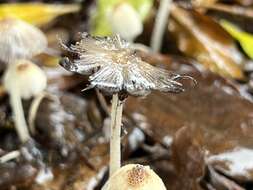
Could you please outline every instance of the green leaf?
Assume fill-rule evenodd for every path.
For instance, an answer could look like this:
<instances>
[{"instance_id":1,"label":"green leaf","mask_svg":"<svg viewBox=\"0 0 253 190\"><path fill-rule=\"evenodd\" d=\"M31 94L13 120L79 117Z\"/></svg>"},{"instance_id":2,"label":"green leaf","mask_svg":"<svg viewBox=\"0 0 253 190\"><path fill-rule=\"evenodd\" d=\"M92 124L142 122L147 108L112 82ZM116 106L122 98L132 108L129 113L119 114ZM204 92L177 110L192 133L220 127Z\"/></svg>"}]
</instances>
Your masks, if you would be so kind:
<instances>
[{"instance_id":1,"label":"green leaf","mask_svg":"<svg viewBox=\"0 0 253 190\"><path fill-rule=\"evenodd\" d=\"M97 35L101 36L110 35L112 34L112 30L110 25L110 21L108 19L108 14L119 4L125 2L129 3L140 15L141 19L144 21L145 19L148 15L153 5L153 0L98 0L97 3L97 9L95 14L93 18L92 19L92 31L91 31L93 35Z\"/></svg>"},{"instance_id":2,"label":"green leaf","mask_svg":"<svg viewBox=\"0 0 253 190\"><path fill-rule=\"evenodd\" d=\"M244 31L243 31L239 28L233 24L225 20L221 20L220 22L223 28L232 36L237 40L238 40L243 49L248 56L252 59L253 59L253 34L248 33Z\"/></svg>"}]
</instances>

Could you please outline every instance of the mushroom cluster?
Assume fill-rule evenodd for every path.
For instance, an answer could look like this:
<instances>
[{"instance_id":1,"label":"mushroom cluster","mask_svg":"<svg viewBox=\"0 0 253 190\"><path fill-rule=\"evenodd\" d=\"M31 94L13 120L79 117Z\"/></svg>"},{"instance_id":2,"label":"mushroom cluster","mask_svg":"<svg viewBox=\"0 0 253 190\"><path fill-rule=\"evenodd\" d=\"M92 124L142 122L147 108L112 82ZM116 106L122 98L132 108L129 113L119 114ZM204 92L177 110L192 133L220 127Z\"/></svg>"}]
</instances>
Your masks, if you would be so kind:
<instances>
[{"instance_id":1,"label":"mushroom cluster","mask_svg":"<svg viewBox=\"0 0 253 190\"><path fill-rule=\"evenodd\" d=\"M22 106L22 98L26 99L38 94L46 88L47 81L44 72L36 65L28 60L38 54L44 51L47 47L47 40L45 34L37 28L23 21L17 19L11 18L7 18L0 21L0 52L1 50L0 59L1 61L7 64L7 69L4 74L3 84L6 90L10 96L10 103L13 111L14 117L15 127L17 131L18 135L20 139L23 143L29 140L30 136L24 115L24 112Z\"/></svg>"}]
</instances>

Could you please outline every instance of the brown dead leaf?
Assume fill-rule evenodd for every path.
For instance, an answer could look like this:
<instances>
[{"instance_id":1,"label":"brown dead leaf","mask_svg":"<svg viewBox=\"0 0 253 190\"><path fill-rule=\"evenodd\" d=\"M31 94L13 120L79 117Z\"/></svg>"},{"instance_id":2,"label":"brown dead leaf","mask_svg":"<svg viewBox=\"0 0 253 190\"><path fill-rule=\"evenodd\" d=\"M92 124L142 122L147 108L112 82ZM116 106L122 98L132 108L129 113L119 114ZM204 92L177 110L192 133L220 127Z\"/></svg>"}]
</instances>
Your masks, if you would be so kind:
<instances>
[{"instance_id":1,"label":"brown dead leaf","mask_svg":"<svg viewBox=\"0 0 253 190\"><path fill-rule=\"evenodd\" d=\"M182 52L191 57L196 59L199 62L212 71L218 73L223 76L227 77L231 77L237 79L243 79L244 75L241 68L244 63L244 58L235 45L233 40L228 33L223 30L219 25L210 18L195 11L191 10L187 10L179 7L175 5L172 6L171 14L173 19L170 24L169 29L176 38L178 47Z\"/></svg>"},{"instance_id":2,"label":"brown dead leaf","mask_svg":"<svg viewBox=\"0 0 253 190\"><path fill-rule=\"evenodd\" d=\"M204 153L202 149L202 139L201 134L189 127L183 127L176 132L174 136L172 145L171 146L172 152L172 156L171 158L175 168L177 177L175 180L175 184L173 184L174 189L190 189L195 190L200 189L199 182L200 178L204 176L204 170L205 166L204 157Z\"/></svg>"},{"instance_id":3,"label":"brown dead leaf","mask_svg":"<svg viewBox=\"0 0 253 190\"><path fill-rule=\"evenodd\" d=\"M156 63L167 63L161 65L169 70L176 70L177 72L186 74L195 78L198 83L196 87L187 90L183 93L175 95L171 95L155 92L143 99L138 99L129 97L126 103L125 109L125 113L131 115L141 128L151 137L169 147L173 141L173 137L178 129L184 126L193 127L201 131L203 138L203 147L207 152L209 157L220 154L223 159L225 154L231 152L226 158L230 160L220 159L224 166L228 166L222 168L218 165L223 173L230 173L232 178L238 179L238 172L240 172L240 180L245 181L253 178L251 170L253 167L249 165L241 171L232 172L236 166L242 167L249 162L244 162L241 166L242 160L239 156L231 161L232 156L236 153L240 154L237 150L243 150L244 159L248 157L248 149L253 150L253 103L242 97L235 87L222 78L207 71L204 71L200 74L193 66L181 63L176 63L175 59L170 63L168 58L162 59L158 56ZM157 56L151 56L153 60Z\"/></svg>"}]
</instances>

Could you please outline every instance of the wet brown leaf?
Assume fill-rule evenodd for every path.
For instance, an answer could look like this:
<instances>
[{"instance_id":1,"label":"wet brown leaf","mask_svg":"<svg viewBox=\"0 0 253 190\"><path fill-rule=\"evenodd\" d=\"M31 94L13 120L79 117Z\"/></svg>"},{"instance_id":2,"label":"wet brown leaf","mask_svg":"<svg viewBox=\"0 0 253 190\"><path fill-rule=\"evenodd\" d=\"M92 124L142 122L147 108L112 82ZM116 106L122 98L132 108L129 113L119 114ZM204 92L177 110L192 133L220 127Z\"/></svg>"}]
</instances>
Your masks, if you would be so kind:
<instances>
[{"instance_id":1,"label":"wet brown leaf","mask_svg":"<svg viewBox=\"0 0 253 190\"><path fill-rule=\"evenodd\" d=\"M204 6L211 5L215 4L218 0L191 0L191 3L195 6Z\"/></svg>"},{"instance_id":2,"label":"wet brown leaf","mask_svg":"<svg viewBox=\"0 0 253 190\"><path fill-rule=\"evenodd\" d=\"M195 131L188 127L183 127L176 132L174 136L173 142L171 146L172 151L172 155L171 159L175 169L176 178L173 185L173 189L185 189L185 190L189 189L194 190L201 189L199 183L200 179L204 176L204 167L205 169L204 154L201 144L202 139L201 134L197 135Z\"/></svg>"},{"instance_id":3,"label":"wet brown leaf","mask_svg":"<svg viewBox=\"0 0 253 190\"><path fill-rule=\"evenodd\" d=\"M187 10L174 5L171 11L172 19L169 29L173 34L176 38L178 47L182 52L191 57L195 59L202 64L212 71L224 76L228 77L232 77L238 79L243 79L244 77L241 67L244 63L244 58L236 47L234 42L227 32L226 32L215 22L211 18L192 10Z\"/></svg>"},{"instance_id":4,"label":"wet brown leaf","mask_svg":"<svg viewBox=\"0 0 253 190\"><path fill-rule=\"evenodd\" d=\"M33 181L37 173L37 169L32 166L31 164L25 163L18 163L20 164L14 163L5 163L7 164L2 164L0 167L0 188L4 190L5 189L7 189L12 186L17 186L26 187L30 185Z\"/></svg>"},{"instance_id":5,"label":"wet brown leaf","mask_svg":"<svg viewBox=\"0 0 253 190\"><path fill-rule=\"evenodd\" d=\"M56 166L53 172L54 174L54 178L53 180L42 185L36 184L30 189L33 190L42 190L46 189L57 190L61 189L62 190L90 190L95 188L99 184L101 179L104 175L107 170L107 166L109 159L107 152L108 152L108 144L102 144L98 143L95 147L90 150L89 157L90 162L94 165L95 169L92 169L86 165L86 164L79 160L69 164L65 167Z\"/></svg>"},{"instance_id":6,"label":"wet brown leaf","mask_svg":"<svg viewBox=\"0 0 253 190\"><path fill-rule=\"evenodd\" d=\"M84 86L86 81L87 83L87 78L83 76L75 74L73 75L71 75L64 70L60 67L55 67L57 68L50 68L45 70L48 80L48 85L50 89L62 91L60 90L68 90L73 88L77 86L78 86L81 82Z\"/></svg>"},{"instance_id":7,"label":"wet brown leaf","mask_svg":"<svg viewBox=\"0 0 253 190\"><path fill-rule=\"evenodd\" d=\"M97 128L102 126L101 116L94 104L93 100L90 100L89 102L82 98L73 94L67 93L62 94L55 94L50 97L45 97L40 104L35 122L36 126L37 136L45 147L47 145L51 147L61 150L62 154L66 154L70 151L74 149L78 149L79 146L94 133ZM94 106L90 107L90 104Z\"/></svg>"},{"instance_id":8,"label":"wet brown leaf","mask_svg":"<svg viewBox=\"0 0 253 190\"><path fill-rule=\"evenodd\" d=\"M208 167L209 171L210 178L210 182L215 189L220 190L246 190L242 187L241 187L233 181L223 176L217 172L211 167Z\"/></svg>"},{"instance_id":9,"label":"wet brown leaf","mask_svg":"<svg viewBox=\"0 0 253 190\"><path fill-rule=\"evenodd\" d=\"M177 95L168 95L160 93L153 93L145 98L140 99L129 97L126 104L126 113L132 116L139 125L146 133L157 141L167 146L171 146L173 139L172 137L178 129L184 126L192 127L201 133L203 137L203 147L209 157L228 152L232 152L241 148L253 150L253 103L243 98L231 83L213 74L206 71L198 72L193 66L173 61L173 64L168 64L170 59L166 58L162 61L161 56L158 56L156 63L166 62L161 65L171 70L175 69L179 72L183 72L193 77L198 81L198 85L194 88L188 89L184 93ZM240 180L246 180L253 179L252 171L248 168L242 168L243 174L241 171ZM220 162L225 166L228 162L233 166L241 160L237 155L235 161L220 159ZM238 174L232 173L231 167L223 167L223 172L226 171L231 174L234 178L238 179ZM244 158L248 158L248 154L244 154ZM253 166L248 166L253 170ZM153 61L155 56L152 56Z\"/></svg>"}]
</instances>

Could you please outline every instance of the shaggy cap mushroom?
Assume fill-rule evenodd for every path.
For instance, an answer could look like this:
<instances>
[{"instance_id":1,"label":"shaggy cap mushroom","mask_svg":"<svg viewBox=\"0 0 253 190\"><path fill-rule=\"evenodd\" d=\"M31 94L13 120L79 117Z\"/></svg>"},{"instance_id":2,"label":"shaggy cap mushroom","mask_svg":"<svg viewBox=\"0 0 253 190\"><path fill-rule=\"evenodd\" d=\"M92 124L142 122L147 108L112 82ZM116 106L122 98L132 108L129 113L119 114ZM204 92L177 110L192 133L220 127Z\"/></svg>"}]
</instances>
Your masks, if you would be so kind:
<instances>
[{"instance_id":1,"label":"shaggy cap mushroom","mask_svg":"<svg viewBox=\"0 0 253 190\"><path fill-rule=\"evenodd\" d=\"M151 170L149 166L144 166L136 164L130 164L121 168L117 171L111 176L106 184L102 189L103 190L133 190L166 190L166 188L164 184L158 175L152 170Z\"/></svg>"},{"instance_id":2,"label":"shaggy cap mushroom","mask_svg":"<svg viewBox=\"0 0 253 190\"><path fill-rule=\"evenodd\" d=\"M90 86L87 89L95 87L103 91L108 94L125 93L136 96L141 96L149 94L152 90L156 90L164 92L172 92L176 93L184 91L183 85L176 80L187 77L175 74L163 69L155 67L145 62L137 55L135 50L131 49L130 44L122 39L117 35L110 37L93 37L86 33L84 33L80 42L70 46L69 48L62 44L67 51L77 54L80 59L74 59L72 63L68 58L63 58L60 63L65 69L74 72L85 75L89 75Z\"/></svg>"},{"instance_id":3,"label":"shaggy cap mushroom","mask_svg":"<svg viewBox=\"0 0 253 190\"><path fill-rule=\"evenodd\" d=\"M0 24L0 60L7 63L12 61L16 59L30 58L37 54L38 54L42 52L46 49L47 45L47 40L45 36L42 31L32 25L29 24L21 20L16 19L12 18L1 19Z\"/></svg>"}]
</instances>

